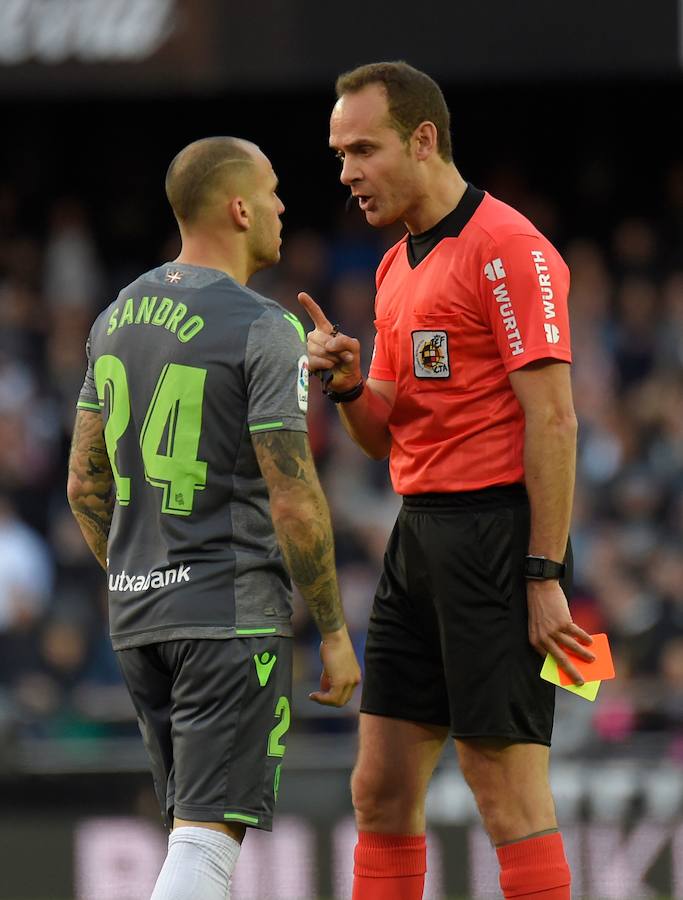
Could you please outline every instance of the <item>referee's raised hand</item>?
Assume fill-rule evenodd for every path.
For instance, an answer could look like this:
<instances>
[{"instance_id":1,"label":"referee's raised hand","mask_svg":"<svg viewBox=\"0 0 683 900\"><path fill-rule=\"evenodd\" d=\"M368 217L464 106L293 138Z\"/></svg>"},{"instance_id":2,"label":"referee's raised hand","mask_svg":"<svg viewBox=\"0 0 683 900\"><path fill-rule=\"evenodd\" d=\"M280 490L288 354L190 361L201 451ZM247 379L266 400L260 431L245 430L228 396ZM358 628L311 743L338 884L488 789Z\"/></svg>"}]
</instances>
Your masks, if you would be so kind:
<instances>
[{"instance_id":1,"label":"referee's raised hand","mask_svg":"<svg viewBox=\"0 0 683 900\"><path fill-rule=\"evenodd\" d=\"M309 294L302 292L298 294L299 301L313 322L314 329L308 333L307 348L310 372L316 373L332 371L332 387L337 391L349 390L357 385L361 378L360 355L360 345L358 340L342 333L330 322L321 308Z\"/></svg>"}]
</instances>

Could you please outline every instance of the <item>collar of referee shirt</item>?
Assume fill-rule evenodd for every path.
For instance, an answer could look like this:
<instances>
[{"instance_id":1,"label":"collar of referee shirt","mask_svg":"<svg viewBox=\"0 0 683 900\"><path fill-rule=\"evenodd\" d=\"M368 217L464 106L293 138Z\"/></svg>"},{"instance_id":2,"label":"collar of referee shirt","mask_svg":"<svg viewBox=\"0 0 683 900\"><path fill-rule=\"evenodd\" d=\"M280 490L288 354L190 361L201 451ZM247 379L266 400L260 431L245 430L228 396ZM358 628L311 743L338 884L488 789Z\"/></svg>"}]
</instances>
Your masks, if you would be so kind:
<instances>
[{"instance_id":1,"label":"collar of referee shirt","mask_svg":"<svg viewBox=\"0 0 683 900\"><path fill-rule=\"evenodd\" d=\"M455 208L434 226L421 234L407 236L407 246L408 260L411 268L415 268L437 245L445 237L458 237L484 198L484 191L478 189L468 183L466 190Z\"/></svg>"}]
</instances>

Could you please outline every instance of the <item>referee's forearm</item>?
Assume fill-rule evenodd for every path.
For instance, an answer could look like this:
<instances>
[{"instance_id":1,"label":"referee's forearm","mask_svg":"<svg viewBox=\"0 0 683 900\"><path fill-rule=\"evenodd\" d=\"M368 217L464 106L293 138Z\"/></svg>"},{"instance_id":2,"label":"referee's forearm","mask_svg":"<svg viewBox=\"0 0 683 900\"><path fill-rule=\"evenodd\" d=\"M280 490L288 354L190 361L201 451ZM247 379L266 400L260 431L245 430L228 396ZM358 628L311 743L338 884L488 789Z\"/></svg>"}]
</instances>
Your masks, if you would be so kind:
<instances>
[{"instance_id":1,"label":"referee's forearm","mask_svg":"<svg viewBox=\"0 0 683 900\"><path fill-rule=\"evenodd\" d=\"M337 405L341 420L346 431L358 446L372 459L381 460L388 457L391 447L391 436L388 426L390 408L385 399L373 391L367 384L365 389L359 398L351 402Z\"/></svg>"},{"instance_id":2,"label":"referee's forearm","mask_svg":"<svg viewBox=\"0 0 683 900\"><path fill-rule=\"evenodd\" d=\"M542 411L536 414L527 414L526 423L524 460L526 485L531 507L531 528L529 546L529 553L561 561L565 555L572 511L575 480L577 423L573 412L562 415Z\"/></svg>"}]
</instances>

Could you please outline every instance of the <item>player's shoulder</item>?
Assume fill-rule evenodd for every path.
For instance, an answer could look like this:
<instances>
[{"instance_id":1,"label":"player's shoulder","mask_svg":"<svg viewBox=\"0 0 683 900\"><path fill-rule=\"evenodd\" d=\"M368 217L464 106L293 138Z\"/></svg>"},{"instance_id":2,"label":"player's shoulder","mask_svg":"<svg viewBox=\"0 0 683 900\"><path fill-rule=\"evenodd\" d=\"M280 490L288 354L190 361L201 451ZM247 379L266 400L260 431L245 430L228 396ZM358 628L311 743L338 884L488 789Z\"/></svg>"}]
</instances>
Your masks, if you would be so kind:
<instances>
[{"instance_id":1,"label":"player's shoulder","mask_svg":"<svg viewBox=\"0 0 683 900\"><path fill-rule=\"evenodd\" d=\"M243 295L246 301L254 306L255 310L260 311L262 315L271 316L282 316L283 313L287 312L286 308L277 301L247 286L241 286L243 291Z\"/></svg>"},{"instance_id":2,"label":"player's shoulder","mask_svg":"<svg viewBox=\"0 0 683 900\"><path fill-rule=\"evenodd\" d=\"M252 304L259 315L264 321L272 320L279 323L284 317L291 317L298 320L296 316L285 307L277 301L248 287L244 287L245 295L246 300Z\"/></svg>"},{"instance_id":3,"label":"player's shoulder","mask_svg":"<svg viewBox=\"0 0 683 900\"><path fill-rule=\"evenodd\" d=\"M303 327L296 316L277 301L248 286L236 281L227 275L211 284L211 290L217 294L223 294L229 305L230 313L229 328L240 328L250 331L254 325L259 330L263 329L268 330L282 326L287 321L298 331L300 339L305 340Z\"/></svg>"},{"instance_id":4,"label":"player's shoulder","mask_svg":"<svg viewBox=\"0 0 683 900\"><path fill-rule=\"evenodd\" d=\"M300 342L306 343L306 336L304 326L296 315L274 299L259 293L251 288L245 287L245 297L253 304L254 312L252 323L255 330L254 334L262 335L265 331L271 338L280 339L277 334L281 334L285 341L285 345L289 344L290 334L296 346Z\"/></svg>"}]
</instances>

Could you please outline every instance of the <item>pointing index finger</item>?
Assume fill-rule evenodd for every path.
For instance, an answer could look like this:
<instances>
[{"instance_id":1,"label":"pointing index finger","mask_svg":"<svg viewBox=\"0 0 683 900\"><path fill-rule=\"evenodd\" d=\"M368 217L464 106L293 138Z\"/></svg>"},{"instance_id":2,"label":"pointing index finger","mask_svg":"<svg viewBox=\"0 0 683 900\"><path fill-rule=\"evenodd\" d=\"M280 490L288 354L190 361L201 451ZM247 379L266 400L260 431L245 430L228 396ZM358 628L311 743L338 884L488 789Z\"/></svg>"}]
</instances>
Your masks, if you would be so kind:
<instances>
[{"instance_id":1,"label":"pointing index finger","mask_svg":"<svg viewBox=\"0 0 683 900\"><path fill-rule=\"evenodd\" d=\"M332 325L329 321L320 307L310 295L301 291L298 295L298 300L311 318L316 328L324 332L330 332L332 329Z\"/></svg>"}]
</instances>

